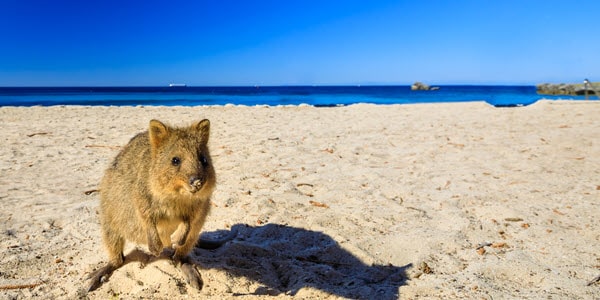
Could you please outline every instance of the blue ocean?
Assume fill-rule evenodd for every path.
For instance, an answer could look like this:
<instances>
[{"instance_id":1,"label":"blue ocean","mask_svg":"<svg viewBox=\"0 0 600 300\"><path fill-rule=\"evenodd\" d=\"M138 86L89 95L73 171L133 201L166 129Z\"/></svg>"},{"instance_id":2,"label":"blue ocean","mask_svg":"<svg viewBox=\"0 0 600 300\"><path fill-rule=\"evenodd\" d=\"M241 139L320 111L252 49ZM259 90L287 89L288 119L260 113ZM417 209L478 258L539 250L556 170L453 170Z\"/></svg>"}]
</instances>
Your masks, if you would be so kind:
<instances>
[{"instance_id":1,"label":"blue ocean","mask_svg":"<svg viewBox=\"0 0 600 300\"><path fill-rule=\"evenodd\" d=\"M258 105L292 105L307 104L320 107L349 105L358 103L393 104L485 101L493 106L504 107L529 105L540 99L584 99L584 96L550 96L537 94L535 86L525 86L441 85L439 89L427 91L411 91L410 86L264 86L228 87L196 87L192 86L160 87L0 87L0 106L39 106L66 105L159 106L177 106L222 105L230 104L251 106Z\"/></svg>"}]
</instances>

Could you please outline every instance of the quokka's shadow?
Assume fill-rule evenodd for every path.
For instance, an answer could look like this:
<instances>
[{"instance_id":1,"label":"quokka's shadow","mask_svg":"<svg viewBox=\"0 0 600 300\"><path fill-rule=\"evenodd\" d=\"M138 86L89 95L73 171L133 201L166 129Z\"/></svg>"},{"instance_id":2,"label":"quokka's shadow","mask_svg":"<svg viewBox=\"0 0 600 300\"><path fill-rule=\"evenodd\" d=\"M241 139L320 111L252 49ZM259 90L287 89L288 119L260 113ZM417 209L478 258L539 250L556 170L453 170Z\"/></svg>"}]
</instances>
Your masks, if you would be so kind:
<instances>
[{"instance_id":1,"label":"quokka's shadow","mask_svg":"<svg viewBox=\"0 0 600 300\"><path fill-rule=\"evenodd\" d=\"M277 295L283 293L294 296L302 287L313 287L331 294L347 298L362 299L398 299L400 286L406 283L406 269L410 268L411 264L401 267L389 265L366 265L351 253L341 247L334 239L323 233L283 225L271 224L255 227L239 224L232 227L231 232L237 231L237 237L216 250L195 249L191 257L204 269L222 269L234 276L245 277L266 286L255 291L250 295Z\"/></svg>"}]
</instances>

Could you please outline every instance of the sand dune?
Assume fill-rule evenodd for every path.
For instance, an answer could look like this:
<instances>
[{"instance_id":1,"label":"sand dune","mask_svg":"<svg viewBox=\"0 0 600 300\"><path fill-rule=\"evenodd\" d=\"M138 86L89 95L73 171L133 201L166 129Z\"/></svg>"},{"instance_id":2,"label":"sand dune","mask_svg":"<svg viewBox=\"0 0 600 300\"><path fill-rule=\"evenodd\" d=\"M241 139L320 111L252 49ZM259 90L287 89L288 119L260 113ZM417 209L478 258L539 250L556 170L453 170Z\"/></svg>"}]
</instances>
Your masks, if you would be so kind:
<instances>
[{"instance_id":1,"label":"sand dune","mask_svg":"<svg viewBox=\"0 0 600 300\"><path fill-rule=\"evenodd\" d=\"M87 295L93 300L114 297L171 299L200 297L217 299L261 297L270 298L360 298L387 299L425 297L494 299L503 298L595 298L599 294L600 252L600 101L541 101L528 107L496 108L483 103L428 104L379 106L362 104L336 108L292 107L62 107L0 108L0 173L0 299L27 298L57 298L70 299L85 295L85 276L106 262L97 214L98 194L84 195L95 188L109 162L136 132L145 130L151 118L182 126L206 117L212 122L211 148L218 179L212 210L203 232L213 238L236 229L237 238L217 250L194 249L192 257L199 265L206 286L199 292L188 287L180 273L167 259L157 259L142 268L135 255L145 255L142 248L128 257L133 261L118 269L100 289Z\"/></svg>"}]
</instances>

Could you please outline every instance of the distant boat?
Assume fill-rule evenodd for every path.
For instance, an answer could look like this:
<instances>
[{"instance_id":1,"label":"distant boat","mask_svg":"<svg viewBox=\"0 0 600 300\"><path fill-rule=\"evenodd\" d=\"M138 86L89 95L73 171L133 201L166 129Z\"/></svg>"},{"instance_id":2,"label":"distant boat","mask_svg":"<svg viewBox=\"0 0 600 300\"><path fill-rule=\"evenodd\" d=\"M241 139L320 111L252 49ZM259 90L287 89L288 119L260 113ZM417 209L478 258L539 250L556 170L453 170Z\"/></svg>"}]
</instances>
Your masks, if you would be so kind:
<instances>
[{"instance_id":1,"label":"distant boat","mask_svg":"<svg viewBox=\"0 0 600 300\"><path fill-rule=\"evenodd\" d=\"M169 87L186 87L186 84L171 83L170 85L169 83Z\"/></svg>"}]
</instances>

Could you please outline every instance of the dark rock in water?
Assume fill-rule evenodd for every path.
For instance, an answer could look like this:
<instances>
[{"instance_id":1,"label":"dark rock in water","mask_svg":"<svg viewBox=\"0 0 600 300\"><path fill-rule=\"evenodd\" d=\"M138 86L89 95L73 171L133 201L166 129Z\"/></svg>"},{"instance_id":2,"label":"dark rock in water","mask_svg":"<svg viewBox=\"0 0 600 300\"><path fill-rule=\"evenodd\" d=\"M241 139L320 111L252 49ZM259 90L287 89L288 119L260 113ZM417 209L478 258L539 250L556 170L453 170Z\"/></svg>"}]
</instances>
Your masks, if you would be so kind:
<instances>
[{"instance_id":1,"label":"dark rock in water","mask_svg":"<svg viewBox=\"0 0 600 300\"><path fill-rule=\"evenodd\" d=\"M575 91L574 85L570 84L551 84L545 83L536 86L537 92L537 93L541 94L556 95L574 95L574 91Z\"/></svg>"},{"instance_id":2,"label":"dark rock in water","mask_svg":"<svg viewBox=\"0 0 600 300\"><path fill-rule=\"evenodd\" d=\"M411 90L430 90L430 86L425 84L421 82L416 82L411 85Z\"/></svg>"}]
</instances>

